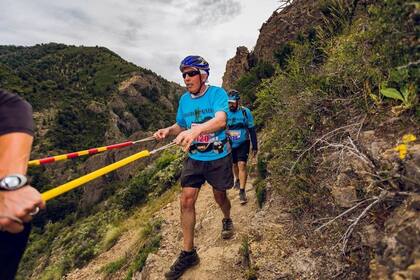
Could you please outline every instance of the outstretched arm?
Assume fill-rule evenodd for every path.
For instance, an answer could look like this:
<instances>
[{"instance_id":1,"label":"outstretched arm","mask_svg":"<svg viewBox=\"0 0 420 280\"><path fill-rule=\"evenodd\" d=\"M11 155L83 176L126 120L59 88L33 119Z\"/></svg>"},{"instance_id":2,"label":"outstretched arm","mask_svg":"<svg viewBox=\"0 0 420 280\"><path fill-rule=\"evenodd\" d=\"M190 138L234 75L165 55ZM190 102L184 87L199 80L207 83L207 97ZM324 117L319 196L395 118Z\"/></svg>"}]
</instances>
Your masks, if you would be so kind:
<instances>
[{"instance_id":1,"label":"outstretched arm","mask_svg":"<svg viewBox=\"0 0 420 280\"><path fill-rule=\"evenodd\" d=\"M175 136L182 132L185 129L180 126L176 123L171 126L166 128L160 129L153 134L155 135L153 135L156 139L157 140L162 140L171 135Z\"/></svg>"}]
</instances>

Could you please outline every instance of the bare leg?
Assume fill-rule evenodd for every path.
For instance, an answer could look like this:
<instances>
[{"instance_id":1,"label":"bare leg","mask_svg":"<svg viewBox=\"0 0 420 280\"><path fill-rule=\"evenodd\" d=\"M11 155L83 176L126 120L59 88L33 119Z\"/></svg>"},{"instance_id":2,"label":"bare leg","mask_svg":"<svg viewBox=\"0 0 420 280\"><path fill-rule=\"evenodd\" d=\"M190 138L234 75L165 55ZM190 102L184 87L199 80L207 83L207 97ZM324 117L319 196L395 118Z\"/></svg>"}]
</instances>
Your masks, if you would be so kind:
<instances>
[{"instance_id":1,"label":"bare leg","mask_svg":"<svg viewBox=\"0 0 420 280\"><path fill-rule=\"evenodd\" d=\"M223 213L225 219L226 218L230 218L230 214L231 204L229 199L227 196L226 191L219 191L213 188L213 192L215 200L218 204Z\"/></svg>"},{"instance_id":2,"label":"bare leg","mask_svg":"<svg viewBox=\"0 0 420 280\"><path fill-rule=\"evenodd\" d=\"M247 180L247 163L243 161L239 161L238 163L239 175L240 185L240 189L245 189L246 184Z\"/></svg>"},{"instance_id":3,"label":"bare leg","mask_svg":"<svg viewBox=\"0 0 420 280\"><path fill-rule=\"evenodd\" d=\"M236 163L233 164L233 169L235 180L235 181L239 179L240 177L239 178L239 173L238 164Z\"/></svg>"},{"instance_id":4,"label":"bare leg","mask_svg":"<svg viewBox=\"0 0 420 280\"><path fill-rule=\"evenodd\" d=\"M194 229L196 220L195 205L198 196L199 190L198 188L187 187L183 187L180 199L181 211L181 221L183 236L183 251L191 251L194 246Z\"/></svg>"}]
</instances>

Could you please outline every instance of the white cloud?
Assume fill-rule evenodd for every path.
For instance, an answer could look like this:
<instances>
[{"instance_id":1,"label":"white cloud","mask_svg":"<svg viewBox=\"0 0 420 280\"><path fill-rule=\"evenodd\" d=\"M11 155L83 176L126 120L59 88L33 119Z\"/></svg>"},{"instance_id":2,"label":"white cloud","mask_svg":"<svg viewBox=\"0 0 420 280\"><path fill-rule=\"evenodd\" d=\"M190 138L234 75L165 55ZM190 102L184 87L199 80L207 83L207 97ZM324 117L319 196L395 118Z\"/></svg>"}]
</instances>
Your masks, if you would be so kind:
<instances>
[{"instance_id":1,"label":"white cloud","mask_svg":"<svg viewBox=\"0 0 420 280\"><path fill-rule=\"evenodd\" d=\"M264 22L278 6L278 0L159 0L150 1L140 0L75 0L71 1L59 0L54 1L46 0L0 0L0 45L23 45L28 46L41 43L55 42L76 45L92 46L97 45L107 47L125 59L142 67L150 69L167 79L183 84L178 69L178 62L188 54L202 55L211 65L210 83L220 85L227 60L235 54L237 46L244 45L251 49L255 44L258 36L258 30Z\"/></svg>"}]
</instances>

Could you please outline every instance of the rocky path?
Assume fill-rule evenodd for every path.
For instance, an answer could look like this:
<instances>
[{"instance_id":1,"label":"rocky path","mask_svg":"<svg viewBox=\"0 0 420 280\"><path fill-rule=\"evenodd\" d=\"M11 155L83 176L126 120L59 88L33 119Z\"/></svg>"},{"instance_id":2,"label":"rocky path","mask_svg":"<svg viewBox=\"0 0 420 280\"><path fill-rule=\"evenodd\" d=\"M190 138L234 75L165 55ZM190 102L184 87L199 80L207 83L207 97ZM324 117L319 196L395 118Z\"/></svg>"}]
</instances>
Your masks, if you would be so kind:
<instances>
[{"instance_id":1,"label":"rocky path","mask_svg":"<svg viewBox=\"0 0 420 280\"><path fill-rule=\"evenodd\" d=\"M200 192L196 206L197 219L195 235L195 241L201 261L199 265L189 270L180 278L185 280L202 279L217 279L221 280L226 279L243 279L244 269L240 264L242 257L240 253L240 248L243 242L243 237L249 232L252 218L254 217L257 207L255 197L255 190L248 184L247 189L248 203L240 206L237 189L229 191L229 195L232 205L232 210L231 214L234 224L235 234L231 240L223 240L220 236L223 216L221 212L213 198L211 187L205 185ZM151 280L164 279L164 274L178 255L182 246L182 237L180 225L180 212L178 200L174 200L156 215L164 220L162 231L163 238L161 242L161 246L158 252L150 255L142 272L136 275L135 280Z\"/></svg>"},{"instance_id":2,"label":"rocky path","mask_svg":"<svg viewBox=\"0 0 420 280\"><path fill-rule=\"evenodd\" d=\"M223 240L220 236L222 224L222 214L214 200L211 188L206 184L201 190L196 204L197 220L195 232L195 242L201 260L200 264L188 270L180 279L185 280L213 280L262 279L266 280L321 279L316 272L323 263L322 256L315 257L311 249L301 244L289 230L293 223L291 218L281 201L278 197L270 197L262 209L258 208L255 195L255 190L249 182L246 189L249 202L245 205L240 205L237 190L230 190L228 194L232 204L232 218L234 223L235 233L231 240ZM182 235L180 225L180 214L178 195L168 194L164 201L169 201L160 209L147 209L153 214L153 220L159 219L163 220L161 231L162 236L161 245L157 252L149 255L142 271L135 274L132 280L163 280L165 273L178 255L182 246ZM108 251L101 254L84 267L73 271L63 279L70 280L82 280L126 279L127 271L123 268L109 276L105 276L100 270L105 265L115 261L132 251L136 239L141 229L133 224L119 239L117 243ZM242 264L244 258L241 252L245 236L249 241L251 267L256 278L252 276Z\"/></svg>"},{"instance_id":3,"label":"rocky path","mask_svg":"<svg viewBox=\"0 0 420 280\"><path fill-rule=\"evenodd\" d=\"M258 208L255 196L255 190L249 182L246 190L248 198L248 203L240 206L238 191L233 189L228 192L232 205L231 215L234 223L235 235L229 240L221 239L222 218L223 216L218 206L214 200L212 191L210 186L206 185L202 187L196 205L197 220L195 234L195 241L201 261L199 265L187 271L181 278L185 280L200 279L216 279L220 280L243 279L245 270L241 264L242 258L240 251L244 237L255 231L251 228L256 226L254 219ZM178 196L153 215L153 219L163 219L162 232L161 248L154 254L150 254L142 271L135 274L133 280L159 280L164 279L164 274L178 255L182 246L182 236L180 224L180 213ZM107 264L117 260L131 250L139 233L139 228L132 228L121 236L116 244L109 250L99 255L83 268L75 270L65 276L66 280L78 280L82 279L93 280L109 279L100 270ZM125 279L126 271L122 269L112 275L112 279Z\"/></svg>"}]
</instances>

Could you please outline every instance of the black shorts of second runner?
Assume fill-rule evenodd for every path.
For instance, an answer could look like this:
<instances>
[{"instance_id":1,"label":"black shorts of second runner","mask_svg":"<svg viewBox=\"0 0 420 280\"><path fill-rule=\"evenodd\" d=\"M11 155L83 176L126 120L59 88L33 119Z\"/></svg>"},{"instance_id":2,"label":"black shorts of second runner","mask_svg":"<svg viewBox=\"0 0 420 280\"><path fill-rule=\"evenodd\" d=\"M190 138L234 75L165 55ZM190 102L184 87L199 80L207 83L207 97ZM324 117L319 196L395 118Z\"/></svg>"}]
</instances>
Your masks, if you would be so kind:
<instances>
[{"instance_id":1,"label":"black shorts of second runner","mask_svg":"<svg viewBox=\"0 0 420 280\"><path fill-rule=\"evenodd\" d=\"M232 148L232 159L234 164L235 164L239 161L247 162L249 154L250 146L250 141L248 140L244 142L237 147L236 148Z\"/></svg>"},{"instance_id":2,"label":"black shorts of second runner","mask_svg":"<svg viewBox=\"0 0 420 280\"><path fill-rule=\"evenodd\" d=\"M224 191L228 189L232 188L234 182L232 167L232 157L230 153L227 156L217 160L211 161L200 161L192 159L188 157L184 162L183 168L181 176L181 187L187 187L200 188L206 181L215 189L220 191Z\"/></svg>"}]
</instances>

